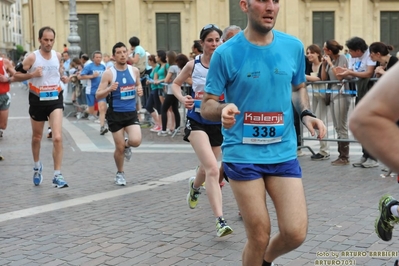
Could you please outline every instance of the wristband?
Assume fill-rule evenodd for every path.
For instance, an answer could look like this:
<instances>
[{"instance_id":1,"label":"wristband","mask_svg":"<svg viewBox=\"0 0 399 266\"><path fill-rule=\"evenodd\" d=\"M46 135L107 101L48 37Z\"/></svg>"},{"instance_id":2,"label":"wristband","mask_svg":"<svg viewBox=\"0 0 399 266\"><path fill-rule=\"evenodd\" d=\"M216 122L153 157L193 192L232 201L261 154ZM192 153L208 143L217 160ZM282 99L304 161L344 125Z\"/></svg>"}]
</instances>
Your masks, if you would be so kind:
<instances>
[{"instance_id":1,"label":"wristband","mask_svg":"<svg viewBox=\"0 0 399 266\"><path fill-rule=\"evenodd\" d=\"M304 116L310 116L316 118L317 118L315 114L309 110L305 109L307 110L302 111L302 112L300 116L301 122Z\"/></svg>"}]
</instances>

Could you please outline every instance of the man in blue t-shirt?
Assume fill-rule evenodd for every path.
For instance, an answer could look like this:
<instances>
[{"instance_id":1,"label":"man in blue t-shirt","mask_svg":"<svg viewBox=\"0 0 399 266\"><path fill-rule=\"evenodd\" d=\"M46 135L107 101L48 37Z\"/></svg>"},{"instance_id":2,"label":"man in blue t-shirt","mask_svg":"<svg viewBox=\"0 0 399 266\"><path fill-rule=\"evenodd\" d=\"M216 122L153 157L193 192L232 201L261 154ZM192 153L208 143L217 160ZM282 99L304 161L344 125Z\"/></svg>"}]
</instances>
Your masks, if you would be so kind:
<instances>
[{"instance_id":1,"label":"man in blue t-shirt","mask_svg":"<svg viewBox=\"0 0 399 266\"><path fill-rule=\"evenodd\" d=\"M204 118L215 121L222 121L224 139L222 144L223 166L233 191L244 222L248 240L243 252L242 265L257 265L270 266L276 258L300 246L306 237L308 221L306 204L302 180L302 174L296 153L296 136L294 126L292 100L302 122L314 136L316 128L320 131L318 138L324 137L326 128L321 120L317 119L311 111L305 83L305 69L304 48L301 42L296 38L273 29L279 9L278 1L269 0L265 1L240 0L241 9L247 14L248 20L247 28L216 49L212 57L206 81L205 93L201 107L201 113ZM280 232L270 239L271 226L270 218L266 204L266 192L270 195L276 210ZM226 104L219 103L218 99L224 92ZM236 55L240 50L240 56Z\"/></svg>"},{"instance_id":2,"label":"man in blue t-shirt","mask_svg":"<svg viewBox=\"0 0 399 266\"><path fill-rule=\"evenodd\" d=\"M102 53L99 51L94 51L92 58L92 62L84 67L79 76L78 75L79 80L87 80L86 91L86 97L88 106L88 110L89 114L93 115L97 114L94 109L95 103L95 95L100 83L102 74L107 68L101 63L102 59ZM107 108L107 104L105 99L100 99L96 102L98 102L98 107L100 115L99 117L100 125L100 135L103 135L109 131L105 126L105 116Z\"/></svg>"}]
</instances>

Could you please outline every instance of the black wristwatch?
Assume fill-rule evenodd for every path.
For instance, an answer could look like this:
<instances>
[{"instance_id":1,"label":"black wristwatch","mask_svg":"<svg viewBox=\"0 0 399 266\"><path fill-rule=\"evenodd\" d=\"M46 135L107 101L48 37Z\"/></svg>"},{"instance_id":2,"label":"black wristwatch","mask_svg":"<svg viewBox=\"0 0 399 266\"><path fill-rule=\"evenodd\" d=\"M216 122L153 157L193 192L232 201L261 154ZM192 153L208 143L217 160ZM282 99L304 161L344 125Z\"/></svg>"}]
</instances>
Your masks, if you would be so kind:
<instances>
[{"instance_id":1,"label":"black wristwatch","mask_svg":"<svg viewBox=\"0 0 399 266\"><path fill-rule=\"evenodd\" d=\"M300 117L301 123L303 118L305 116L310 116L316 118L316 115L312 112L311 111L306 109L307 110L302 111L301 115L300 116Z\"/></svg>"}]
</instances>

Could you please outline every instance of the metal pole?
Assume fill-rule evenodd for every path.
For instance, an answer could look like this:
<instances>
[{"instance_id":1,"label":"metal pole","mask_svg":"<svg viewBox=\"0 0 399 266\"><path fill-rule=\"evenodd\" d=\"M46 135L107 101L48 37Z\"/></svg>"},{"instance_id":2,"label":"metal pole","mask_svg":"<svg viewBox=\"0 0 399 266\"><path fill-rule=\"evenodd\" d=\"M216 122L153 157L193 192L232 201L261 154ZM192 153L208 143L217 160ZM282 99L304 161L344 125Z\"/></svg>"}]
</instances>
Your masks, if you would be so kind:
<instances>
[{"instance_id":1,"label":"metal pole","mask_svg":"<svg viewBox=\"0 0 399 266\"><path fill-rule=\"evenodd\" d=\"M78 34L78 24L77 26L78 19L76 9L76 0L69 0L69 13L70 29L70 33L68 37L68 41L70 44L68 51L71 60L76 57L79 58L80 53L81 49L79 45L81 40ZM69 82L67 89L66 98L65 96L64 102L69 104L72 103L72 88Z\"/></svg>"}]
</instances>

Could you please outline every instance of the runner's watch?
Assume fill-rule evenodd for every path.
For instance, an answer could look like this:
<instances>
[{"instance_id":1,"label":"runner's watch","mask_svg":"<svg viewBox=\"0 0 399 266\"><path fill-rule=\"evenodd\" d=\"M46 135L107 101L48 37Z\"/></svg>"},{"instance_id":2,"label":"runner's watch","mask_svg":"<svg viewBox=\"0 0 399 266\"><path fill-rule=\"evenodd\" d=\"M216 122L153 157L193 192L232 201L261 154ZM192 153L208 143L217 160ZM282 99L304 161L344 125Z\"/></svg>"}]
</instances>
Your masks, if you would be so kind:
<instances>
[{"instance_id":1,"label":"runner's watch","mask_svg":"<svg viewBox=\"0 0 399 266\"><path fill-rule=\"evenodd\" d=\"M302 111L301 116L300 114L301 123L303 118L305 116L310 116L316 118L317 118L315 114L309 110L305 109L307 110Z\"/></svg>"}]
</instances>

